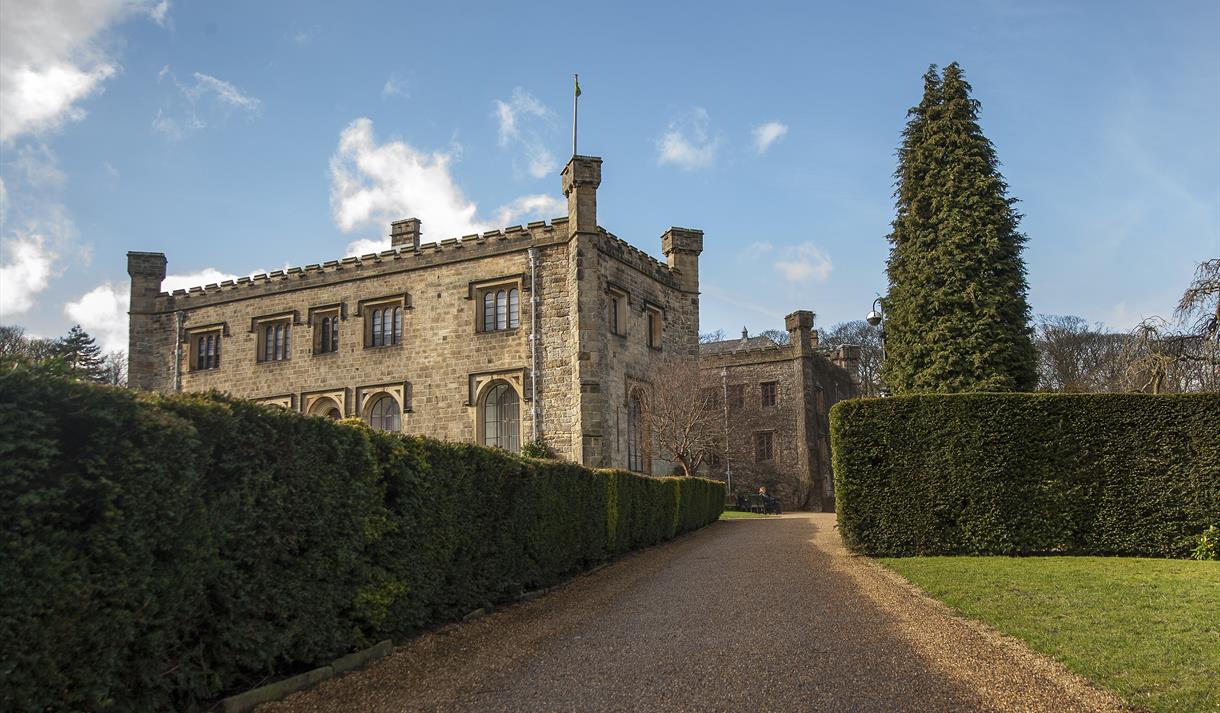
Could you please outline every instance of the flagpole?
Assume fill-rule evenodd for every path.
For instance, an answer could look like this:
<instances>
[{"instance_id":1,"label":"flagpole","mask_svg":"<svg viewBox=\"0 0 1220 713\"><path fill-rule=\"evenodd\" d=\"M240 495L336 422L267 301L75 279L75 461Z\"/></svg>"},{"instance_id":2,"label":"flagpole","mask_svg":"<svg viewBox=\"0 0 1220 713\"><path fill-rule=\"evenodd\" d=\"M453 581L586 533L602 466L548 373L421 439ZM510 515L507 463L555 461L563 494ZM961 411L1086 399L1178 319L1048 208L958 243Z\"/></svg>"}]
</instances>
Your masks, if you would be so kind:
<instances>
[{"instance_id":1,"label":"flagpole","mask_svg":"<svg viewBox=\"0 0 1220 713\"><path fill-rule=\"evenodd\" d=\"M579 94L578 90L579 86L578 74L574 74L574 86L573 113L572 136L572 154L574 158L577 154L577 132L578 104Z\"/></svg>"}]
</instances>

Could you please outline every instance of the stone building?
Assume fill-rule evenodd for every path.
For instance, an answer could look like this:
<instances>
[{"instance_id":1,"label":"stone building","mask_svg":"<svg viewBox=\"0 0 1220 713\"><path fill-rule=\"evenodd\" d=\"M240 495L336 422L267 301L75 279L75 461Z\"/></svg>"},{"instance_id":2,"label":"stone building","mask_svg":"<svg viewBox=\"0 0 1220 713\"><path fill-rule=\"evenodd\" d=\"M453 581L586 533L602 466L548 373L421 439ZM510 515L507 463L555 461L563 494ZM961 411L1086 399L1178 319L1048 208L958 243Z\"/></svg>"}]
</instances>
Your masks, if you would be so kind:
<instances>
[{"instance_id":1,"label":"stone building","mask_svg":"<svg viewBox=\"0 0 1220 713\"><path fill-rule=\"evenodd\" d=\"M129 376L132 387L167 392L215 389L311 415L361 418L378 428L515 449L538 437L559 455L590 466L627 467L643 472L668 473L641 426L638 410L630 407L662 377L667 359L694 359L698 348L700 231L673 227L660 238L664 264L597 226L597 192L601 179L601 158L575 156L562 171L562 188L568 203L568 217L423 244L420 221L412 218L391 224L392 249L169 293L161 291L167 260L163 253L132 252L127 255L131 286Z\"/></svg>"},{"instance_id":2,"label":"stone building","mask_svg":"<svg viewBox=\"0 0 1220 713\"><path fill-rule=\"evenodd\" d=\"M700 350L700 368L710 381L719 380L723 388L727 445L723 456L709 464L709 475L722 479L731 475L733 493L753 493L762 485L788 509L834 510L834 500L830 456L828 411L836 401L856 396L858 347L846 346L827 354L818 350L818 334L813 328L814 313L801 310L788 315L784 321L790 343L782 345L764 336L750 337L744 329L741 338L702 344Z\"/></svg>"}]
</instances>

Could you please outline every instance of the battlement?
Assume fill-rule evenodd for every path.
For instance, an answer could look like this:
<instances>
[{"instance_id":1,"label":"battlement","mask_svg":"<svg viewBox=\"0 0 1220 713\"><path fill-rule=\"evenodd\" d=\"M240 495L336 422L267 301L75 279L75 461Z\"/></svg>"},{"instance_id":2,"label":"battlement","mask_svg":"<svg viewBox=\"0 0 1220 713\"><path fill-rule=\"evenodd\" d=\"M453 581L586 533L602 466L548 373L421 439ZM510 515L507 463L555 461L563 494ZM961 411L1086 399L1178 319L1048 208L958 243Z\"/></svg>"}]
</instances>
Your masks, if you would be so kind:
<instances>
[{"instance_id":1,"label":"battlement","mask_svg":"<svg viewBox=\"0 0 1220 713\"><path fill-rule=\"evenodd\" d=\"M521 250L534 246L564 242L568 239L567 218L556 218L549 222L538 221L456 238L421 244L417 249L410 245L298 267L292 267L221 282L160 293L158 299L164 309L182 309L239 297L236 292L260 288L264 291L276 290L289 283L295 286L317 286L372 275L412 270ZM179 300L189 300L190 304L182 304Z\"/></svg>"}]
</instances>

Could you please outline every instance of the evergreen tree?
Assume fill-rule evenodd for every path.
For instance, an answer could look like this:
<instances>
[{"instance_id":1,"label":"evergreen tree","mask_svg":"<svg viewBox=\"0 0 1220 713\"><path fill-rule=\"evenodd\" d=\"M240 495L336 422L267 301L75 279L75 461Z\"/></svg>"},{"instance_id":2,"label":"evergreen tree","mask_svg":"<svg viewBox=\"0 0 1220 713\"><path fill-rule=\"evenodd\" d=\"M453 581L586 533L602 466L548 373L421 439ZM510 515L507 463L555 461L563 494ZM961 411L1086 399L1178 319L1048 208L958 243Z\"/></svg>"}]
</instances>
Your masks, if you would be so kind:
<instances>
[{"instance_id":1,"label":"evergreen tree","mask_svg":"<svg viewBox=\"0 0 1220 713\"><path fill-rule=\"evenodd\" d=\"M897 393L1032 390L1036 384L1035 351L1032 343L1025 267L1020 253L1026 238L1017 228L1021 217L1008 194L993 147L978 125L979 102L972 98L960 67L954 62L940 75L934 65L924 76L924 97L909 111L896 173L896 215L889 238L892 246L887 268L890 284L885 304L886 361L883 368L884 382Z\"/></svg>"},{"instance_id":2,"label":"evergreen tree","mask_svg":"<svg viewBox=\"0 0 1220 713\"><path fill-rule=\"evenodd\" d=\"M78 379L97 382L103 382L105 378L105 361L102 351L93 338L78 325L74 325L70 330L67 336L60 340L58 351L72 375Z\"/></svg>"}]
</instances>

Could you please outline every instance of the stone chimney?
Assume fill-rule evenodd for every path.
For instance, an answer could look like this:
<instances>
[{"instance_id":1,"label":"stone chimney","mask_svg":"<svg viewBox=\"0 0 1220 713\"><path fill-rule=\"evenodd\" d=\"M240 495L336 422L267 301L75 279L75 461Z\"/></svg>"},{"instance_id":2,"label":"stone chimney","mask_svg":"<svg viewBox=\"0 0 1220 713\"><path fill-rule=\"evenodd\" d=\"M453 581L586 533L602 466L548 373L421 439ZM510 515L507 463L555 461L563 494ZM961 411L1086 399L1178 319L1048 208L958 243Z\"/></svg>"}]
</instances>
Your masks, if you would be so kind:
<instances>
[{"instance_id":1,"label":"stone chimney","mask_svg":"<svg viewBox=\"0 0 1220 713\"><path fill-rule=\"evenodd\" d=\"M391 247L396 249L407 248L418 251L420 243L421 231L421 221L417 218L408 218L391 223Z\"/></svg>"},{"instance_id":2,"label":"stone chimney","mask_svg":"<svg viewBox=\"0 0 1220 713\"><path fill-rule=\"evenodd\" d=\"M860 347L856 345L842 345L832 353L831 358L832 363L842 368L849 373L853 384L858 387L860 386L860 380L859 373Z\"/></svg>"},{"instance_id":3,"label":"stone chimney","mask_svg":"<svg viewBox=\"0 0 1220 713\"><path fill-rule=\"evenodd\" d=\"M562 190L568 202L568 219L569 235L574 236L579 233L587 233L592 234L597 232L597 190L600 185L602 159L598 157L582 156L573 156L562 172Z\"/></svg>"},{"instance_id":4,"label":"stone chimney","mask_svg":"<svg viewBox=\"0 0 1220 713\"><path fill-rule=\"evenodd\" d=\"M662 235L662 252L667 259L668 266L673 270L678 271L679 285L684 292L699 293L699 256L703 249L703 234L702 230L672 227Z\"/></svg>"},{"instance_id":5,"label":"stone chimney","mask_svg":"<svg viewBox=\"0 0 1220 713\"><path fill-rule=\"evenodd\" d=\"M129 385L132 389L151 390L159 385L158 377L162 362L166 361L164 353L158 354L162 342L167 341L171 346L176 337L175 326L160 325L157 313L157 298L166 275L167 259L162 252L127 252L127 270L130 278L129 339L128 359Z\"/></svg>"},{"instance_id":6,"label":"stone chimney","mask_svg":"<svg viewBox=\"0 0 1220 713\"><path fill-rule=\"evenodd\" d=\"M797 310L785 317L785 327L789 335L790 343L795 346L802 355L812 353L813 348L816 344L816 336L812 331L815 315L811 310Z\"/></svg>"}]
</instances>

